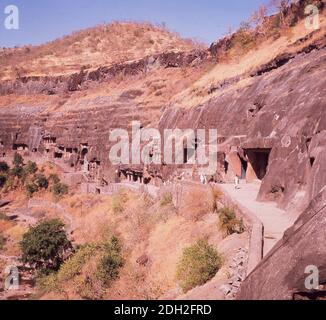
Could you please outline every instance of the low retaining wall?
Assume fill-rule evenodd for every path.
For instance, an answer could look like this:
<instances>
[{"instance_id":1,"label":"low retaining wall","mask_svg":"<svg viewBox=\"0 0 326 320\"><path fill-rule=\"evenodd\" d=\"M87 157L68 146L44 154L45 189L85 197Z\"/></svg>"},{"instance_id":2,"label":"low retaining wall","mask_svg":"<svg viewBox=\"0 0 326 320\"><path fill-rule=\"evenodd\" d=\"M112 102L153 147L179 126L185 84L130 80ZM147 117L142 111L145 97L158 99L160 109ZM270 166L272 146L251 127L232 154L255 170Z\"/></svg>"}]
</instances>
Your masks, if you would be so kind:
<instances>
[{"instance_id":1,"label":"low retaining wall","mask_svg":"<svg viewBox=\"0 0 326 320\"><path fill-rule=\"evenodd\" d=\"M244 222L246 226L249 230L250 236L249 249L247 271L247 275L249 275L261 261L263 258L264 231L264 227L262 222L252 213L248 209L244 207L238 202L230 197L226 192L219 188L219 189L222 194L222 196L220 200L222 204L233 209L239 217L242 217Z\"/></svg>"},{"instance_id":2,"label":"low retaining wall","mask_svg":"<svg viewBox=\"0 0 326 320\"><path fill-rule=\"evenodd\" d=\"M146 185L138 183L113 183L106 186L105 187L99 186L95 183L82 183L81 185L81 189L80 189L82 193L90 194L94 194L111 195L117 192L121 189L129 189L129 190L148 194L155 198L158 196L159 192L159 188L151 185Z\"/></svg>"}]
</instances>

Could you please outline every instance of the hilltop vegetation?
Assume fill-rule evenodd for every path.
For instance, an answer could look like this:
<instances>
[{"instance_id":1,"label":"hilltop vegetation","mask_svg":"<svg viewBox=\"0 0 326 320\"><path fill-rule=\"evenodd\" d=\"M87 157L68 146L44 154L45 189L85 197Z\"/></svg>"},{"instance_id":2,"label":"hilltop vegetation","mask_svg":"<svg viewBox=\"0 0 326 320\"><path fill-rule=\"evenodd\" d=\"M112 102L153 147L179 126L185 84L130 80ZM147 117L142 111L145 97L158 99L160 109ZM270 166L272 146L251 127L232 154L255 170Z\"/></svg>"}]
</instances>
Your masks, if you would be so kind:
<instances>
[{"instance_id":1,"label":"hilltop vegetation","mask_svg":"<svg viewBox=\"0 0 326 320\"><path fill-rule=\"evenodd\" d=\"M40 46L27 46L15 49L4 49L0 51L1 66L0 67L0 79L9 79L35 75L42 76L50 74L55 75L68 74L79 72L81 68L94 69L101 66L109 66L115 64L142 58L145 56L170 51L186 51L194 49L199 46L192 41L180 38L176 33L169 32L165 27L152 25L148 23L119 22L115 22L110 24L106 24L80 31Z\"/></svg>"}]
</instances>

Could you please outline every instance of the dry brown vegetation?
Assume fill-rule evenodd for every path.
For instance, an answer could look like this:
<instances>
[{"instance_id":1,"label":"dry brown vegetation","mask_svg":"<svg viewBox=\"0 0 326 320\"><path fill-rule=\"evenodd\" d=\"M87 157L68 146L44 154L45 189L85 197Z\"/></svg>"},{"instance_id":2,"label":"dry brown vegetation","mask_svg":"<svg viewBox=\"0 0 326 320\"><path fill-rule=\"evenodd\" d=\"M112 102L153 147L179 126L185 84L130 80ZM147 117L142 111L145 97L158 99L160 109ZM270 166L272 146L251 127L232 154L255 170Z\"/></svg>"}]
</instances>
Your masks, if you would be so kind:
<instances>
[{"instance_id":1,"label":"dry brown vegetation","mask_svg":"<svg viewBox=\"0 0 326 320\"><path fill-rule=\"evenodd\" d=\"M81 68L93 69L102 66L107 66L118 63L139 59L145 56L168 51L189 51L199 46L192 41L181 39L178 34L170 32L164 28L147 23L142 24L130 22L115 22L80 31L40 46L26 46L21 48L9 49L1 49L0 54L1 65L0 68L0 79L17 78L25 76L40 76L70 74L75 72L79 72Z\"/></svg>"},{"instance_id":2,"label":"dry brown vegetation","mask_svg":"<svg viewBox=\"0 0 326 320\"><path fill-rule=\"evenodd\" d=\"M287 28L282 31L277 38L268 38L260 42L251 42L243 49L239 43L231 49L222 57L220 57L220 61L191 85L172 98L172 103L178 106L187 107L191 108L223 94L235 86L227 86L221 90L212 91L211 88L217 86L225 81L229 79L242 78L237 81L236 86L240 87L248 85L252 80L250 73L258 67L271 61L281 54L295 52L312 43L316 40L325 36L326 28L326 22L325 15L320 15L320 29L316 31L307 30L305 26L305 22L301 21L293 27ZM308 40L301 42L299 41L309 35L312 35Z\"/></svg>"},{"instance_id":3,"label":"dry brown vegetation","mask_svg":"<svg viewBox=\"0 0 326 320\"><path fill-rule=\"evenodd\" d=\"M113 196L75 195L64 199L61 204L65 206L74 219L76 228L73 235L75 245L93 245L85 252L86 257L80 252L84 259L77 258L68 263L58 275L61 278L69 275L69 281L61 282L52 277L42 280L41 297L49 299L55 298L74 299L88 297L91 293L85 285L85 281L95 269L98 259L101 255L101 245L110 235L115 235L120 239L123 249L124 264L117 279L103 290L103 286L99 287L102 293L100 298L111 299L155 299L172 294L176 296L182 293L176 278L176 270L184 249L196 243L197 240L205 238L217 250L222 243L221 252L225 255L232 254L232 250L224 251L225 242L223 235L218 228L218 215L213 210L214 195L209 192L207 197L192 197L191 202L189 196L200 192L199 187L185 187L181 199L181 203L194 202L184 206L179 213L165 195L160 199L155 200L144 194L140 196L136 193L128 191L121 191ZM219 277L226 282L227 276L224 272ZM92 254L87 254L90 249Z\"/></svg>"}]
</instances>

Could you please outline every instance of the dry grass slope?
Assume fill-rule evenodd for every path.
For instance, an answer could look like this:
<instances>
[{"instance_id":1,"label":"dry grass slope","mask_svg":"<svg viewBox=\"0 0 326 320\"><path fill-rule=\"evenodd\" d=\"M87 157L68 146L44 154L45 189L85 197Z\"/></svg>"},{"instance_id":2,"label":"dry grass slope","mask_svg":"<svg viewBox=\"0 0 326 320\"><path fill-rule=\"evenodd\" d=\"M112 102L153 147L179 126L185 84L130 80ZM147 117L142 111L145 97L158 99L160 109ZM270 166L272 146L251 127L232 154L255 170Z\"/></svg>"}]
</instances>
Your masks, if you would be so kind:
<instances>
[{"instance_id":1,"label":"dry grass slope","mask_svg":"<svg viewBox=\"0 0 326 320\"><path fill-rule=\"evenodd\" d=\"M149 23L115 22L116 23L100 25L89 29L80 31L40 46L28 46L12 49L0 49L0 56L1 63L0 70L0 79L9 79L26 76L39 76L68 74L80 71L82 67L93 69L105 65L111 65L117 63L139 59L145 56L168 51L186 51L194 49L197 45L193 41L180 38L178 34L169 31L162 27L155 26Z\"/></svg>"}]
</instances>

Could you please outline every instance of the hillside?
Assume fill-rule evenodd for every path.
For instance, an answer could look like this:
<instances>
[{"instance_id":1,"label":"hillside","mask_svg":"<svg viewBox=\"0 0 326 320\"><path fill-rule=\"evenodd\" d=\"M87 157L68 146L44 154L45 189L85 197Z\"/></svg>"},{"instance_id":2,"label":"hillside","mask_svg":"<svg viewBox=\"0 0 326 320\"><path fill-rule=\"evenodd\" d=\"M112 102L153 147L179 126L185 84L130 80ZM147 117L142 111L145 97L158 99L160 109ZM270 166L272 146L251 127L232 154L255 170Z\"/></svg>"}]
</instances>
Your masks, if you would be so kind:
<instances>
[{"instance_id":1,"label":"hillside","mask_svg":"<svg viewBox=\"0 0 326 320\"><path fill-rule=\"evenodd\" d=\"M27 287L22 297L37 294L36 298L101 299L234 299L239 291L239 299L290 298L297 291L305 297L304 288L300 287L304 265L316 264L322 271L322 280L325 284L325 241L326 127L326 21L323 1L315 0L320 9L319 30L311 30L305 26L304 9L309 0L299 0L272 16L264 17L262 24L246 26L205 48L165 30L148 24L115 23L82 31L41 46L1 50L2 62L0 69L0 201L0 234L2 241L0 252L0 266L17 261L21 254L19 242L25 232L45 219L60 218L65 224L65 230L75 249L62 265L47 277L36 277L44 283ZM144 129L155 128L162 132L167 129L217 129L216 148L211 155L217 158L216 168L209 174L200 173L200 165L191 161L199 145L208 150L208 142L197 138L186 147L183 138L180 144L184 164L168 164L163 157L160 164L113 164L109 155L115 142L108 138L114 129L131 130L132 121L139 121ZM215 262L209 277L198 280L183 289L177 270L184 254L190 248L192 262L202 261L194 256L201 240ZM104 248L111 247L109 236L115 236L120 240L118 276L98 282L97 272L105 253ZM165 147L153 139L148 157L162 156ZM275 266L286 276L280 293L273 278ZM300 269L291 275L296 260L300 258ZM185 262L184 271L193 272ZM218 259L223 262L216 270ZM27 276L33 278L33 269ZM240 185L233 185L240 178ZM314 234L319 243L315 245Z\"/></svg>"},{"instance_id":2,"label":"hillside","mask_svg":"<svg viewBox=\"0 0 326 320\"><path fill-rule=\"evenodd\" d=\"M26 76L52 76L79 72L82 67L89 69L94 69L101 66L109 66L115 64L142 58L146 56L169 51L188 51L198 47L193 41L183 39L176 34L155 25L127 22L124 23L116 22L108 25L100 25L96 27L80 31L40 46L26 46L21 48L0 50L0 79L9 79Z\"/></svg>"}]
</instances>

